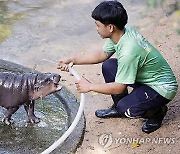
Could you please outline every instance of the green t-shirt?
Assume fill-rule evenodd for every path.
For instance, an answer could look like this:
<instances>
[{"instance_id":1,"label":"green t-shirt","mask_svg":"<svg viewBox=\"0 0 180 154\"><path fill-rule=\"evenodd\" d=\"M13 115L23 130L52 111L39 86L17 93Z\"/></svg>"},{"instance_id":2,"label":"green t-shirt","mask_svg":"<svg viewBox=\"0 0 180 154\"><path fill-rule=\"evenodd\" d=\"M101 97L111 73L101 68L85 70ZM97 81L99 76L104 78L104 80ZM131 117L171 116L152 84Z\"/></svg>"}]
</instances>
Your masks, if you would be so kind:
<instances>
[{"instance_id":1,"label":"green t-shirt","mask_svg":"<svg viewBox=\"0 0 180 154\"><path fill-rule=\"evenodd\" d=\"M178 87L178 85L175 77L170 67L166 61L162 56L159 51L150 44L136 29L128 25L128 26L125 27L125 33L120 39L117 44L113 44L115 43L110 39L107 39L102 49L106 52L116 52L117 55L118 67L116 75L115 82L121 83L124 84L130 84L139 83L147 85L152 88L159 93L159 94L168 99L171 100L175 97Z\"/></svg>"}]
</instances>

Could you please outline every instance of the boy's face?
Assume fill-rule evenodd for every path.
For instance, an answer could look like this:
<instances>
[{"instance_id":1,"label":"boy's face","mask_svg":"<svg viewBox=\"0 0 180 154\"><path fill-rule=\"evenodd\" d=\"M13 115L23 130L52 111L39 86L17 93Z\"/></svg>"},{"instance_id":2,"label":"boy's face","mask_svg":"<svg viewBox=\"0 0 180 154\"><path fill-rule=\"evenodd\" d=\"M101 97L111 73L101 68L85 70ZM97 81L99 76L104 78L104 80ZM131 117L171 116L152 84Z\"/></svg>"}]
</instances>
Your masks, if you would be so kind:
<instances>
[{"instance_id":1,"label":"boy's face","mask_svg":"<svg viewBox=\"0 0 180 154\"><path fill-rule=\"evenodd\" d=\"M111 29L109 25L105 25L99 21L95 20L95 22L98 34L100 35L100 37L104 39L105 38L110 38L111 34Z\"/></svg>"}]
</instances>

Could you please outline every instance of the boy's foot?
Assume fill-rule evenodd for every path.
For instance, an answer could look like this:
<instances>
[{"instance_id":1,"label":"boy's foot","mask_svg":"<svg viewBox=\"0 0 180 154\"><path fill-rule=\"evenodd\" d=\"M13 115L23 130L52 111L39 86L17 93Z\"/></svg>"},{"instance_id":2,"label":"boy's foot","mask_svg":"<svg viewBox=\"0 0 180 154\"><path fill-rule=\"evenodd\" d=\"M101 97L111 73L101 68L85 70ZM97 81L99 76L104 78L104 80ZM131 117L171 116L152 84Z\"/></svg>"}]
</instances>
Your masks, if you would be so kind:
<instances>
[{"instance_id":1,"label":"boy's foot","mask_svg":"<svg viewBox=\"0 0 180 154\"><path fill-rule=\"evenodd\" d=\"M115 118L120 117L119 113L117 111L115 108L116 107L112 107L108 109L98 110L95 112L95 115L100 118Z\"/></svg>"},{"instance_id":2,"label":"boy's foot","mask_svg":"<svg viewBox=\"0 0 180 154\"><path fill-rule=\"evenodd\" d=\"M164 118L167 112L167 106L162 106L152 118L148 119L142 127L142 131L149 134L150 133L155 131L161 127L162 121Z\"/></svg>"}]
</instances>

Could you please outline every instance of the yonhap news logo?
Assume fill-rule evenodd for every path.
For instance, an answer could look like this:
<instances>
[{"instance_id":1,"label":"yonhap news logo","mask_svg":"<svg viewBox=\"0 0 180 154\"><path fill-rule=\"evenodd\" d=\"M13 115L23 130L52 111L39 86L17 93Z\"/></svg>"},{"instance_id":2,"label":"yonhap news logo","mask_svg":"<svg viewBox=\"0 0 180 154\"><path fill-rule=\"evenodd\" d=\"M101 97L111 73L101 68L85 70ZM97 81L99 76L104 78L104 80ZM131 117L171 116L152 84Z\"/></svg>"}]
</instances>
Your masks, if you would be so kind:
<instances>
[{"instance_id":1,"label":"yonhap news logo","mask_svg":"<svg viewBox=\"0 0 180 154\"><path fill-rule=\"evenodd\" d=\"M117 145L125 144L129 144L133 145L135 143L140 144L138 145L145 144L175 144L176 140L176 138L170 137L159 137L151 138L147 137L143 138L142 136L142 138L134 137L113 137L112 133L103 133L105 134L101 134L98 140L99 143L101 147L106 148L110 147L110 146L114 145L118 146Z\"/></svg>"},{"instance_id":2,"label":"yonhap news logo","mask_svg":"<svg viewBox=\"0 0 180 154\"><path fill-rule=\"evenodd\" d=\"M99 143L103 148L107 148L111 146L113 142L113 139L112 134L107 134L109 133L100 135L99 139Z\"/></svg>"}]
</instances>

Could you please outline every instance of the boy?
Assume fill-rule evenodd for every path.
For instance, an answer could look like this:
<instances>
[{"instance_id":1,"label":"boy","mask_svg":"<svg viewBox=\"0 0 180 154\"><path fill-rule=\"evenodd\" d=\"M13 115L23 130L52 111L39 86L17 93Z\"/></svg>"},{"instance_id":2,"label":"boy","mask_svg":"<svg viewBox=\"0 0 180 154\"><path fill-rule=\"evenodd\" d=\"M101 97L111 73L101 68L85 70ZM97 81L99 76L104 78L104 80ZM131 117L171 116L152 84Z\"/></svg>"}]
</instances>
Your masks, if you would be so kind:
<instances>
[{"instance_id":1,"label":"boy","mask_svg":"<svg viewBox=\"0 0 180 154\"><path fill-rule=\"evenodd\" d=\"M174 75L169 65L162 56L137 30L130 26L126 25L128 18L126 11L122 5L122 4L117 1L103 1L92 11L92 17L95 21L97 27L97 31L101 38L107 38L107 39L103 47L103 51L99 51L93 52L83 55L65 59L60 61L58 68L64 71L68 71L67 66L62 66L61 63L73 65L94 64L103 62L102 71L105 81L105 83L101 84L92 83L84 78L76 82L77 91L85 93L90 91L94 91L99 93L111 95L114 103L109 109L99 110L95 111L96 116L101 118L122 117L134 118L141 117L147 119L141 130L146 133L150 133L161 127L162 120L166 114L167 110L166 104L170 102L176 95L178 85ZM128 94L127 86L133 87L132 92ZM116 52L117 58L109 58Z\"/></svg>"}]
</instances>

